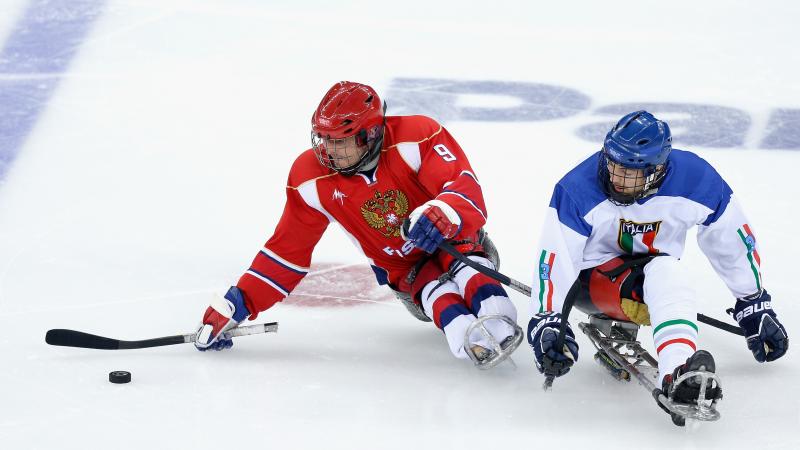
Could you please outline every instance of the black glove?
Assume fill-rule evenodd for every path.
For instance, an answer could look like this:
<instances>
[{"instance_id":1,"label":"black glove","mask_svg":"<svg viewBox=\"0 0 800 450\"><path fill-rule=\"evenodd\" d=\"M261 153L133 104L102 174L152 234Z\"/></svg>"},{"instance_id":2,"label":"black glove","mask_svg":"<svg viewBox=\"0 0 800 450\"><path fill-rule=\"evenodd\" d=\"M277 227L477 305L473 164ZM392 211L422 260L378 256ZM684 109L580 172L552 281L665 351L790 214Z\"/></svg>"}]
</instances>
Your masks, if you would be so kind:
<instances>
[{"instance_id":1,"label":"black glove","mask_svg":"<svg viewBox=\"0 0 800 450\"><path fill-rule=\"evenodd\" d=\"M552 312L535 314L530 320L527 334L529 343L534 350L537 369L545 375L551 375L557 377L561 376L569 372L570 368L578 358L578 345L575 340L575 336L568 322L565 325L564 346L560 349L556 349L555 346L562 320L560 313Z\"/></svg>"},{"instance_id":2,"label":"black glove","mask_svg":"<svg viewBox=\"0 0 800 450\"><path fill-rule=\"evenodd\" d=\"M748 347L758 362L773 361L783 356L788 349L789 342L787 333L783 325L779 322L775 313L771 307L771 297L765 290L753 298L738 299L734 308L728 310L739 324L745 334Z\"/></svg>"}]
</instances>

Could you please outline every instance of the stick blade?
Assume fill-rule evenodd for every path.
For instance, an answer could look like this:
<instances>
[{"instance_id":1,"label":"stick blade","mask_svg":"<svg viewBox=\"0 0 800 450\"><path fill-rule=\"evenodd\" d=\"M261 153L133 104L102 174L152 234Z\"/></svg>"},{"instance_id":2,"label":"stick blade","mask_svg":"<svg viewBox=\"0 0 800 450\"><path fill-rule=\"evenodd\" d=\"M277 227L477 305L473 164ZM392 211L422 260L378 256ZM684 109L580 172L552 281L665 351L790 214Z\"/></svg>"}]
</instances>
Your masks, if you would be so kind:
<instances>
[{"instance_id":1,"label":"stick blade","mask_svg":"<svg viewBox=\"0 0 800 450\"><path fill-rule=\"evenodd\" d=\"M119 349L119 341L114 339L94 335L73 330L63 329L52 329L47 331L45 339L46 343L52 345L85 348L112 350Z\"/></svg>"}]
</instances>

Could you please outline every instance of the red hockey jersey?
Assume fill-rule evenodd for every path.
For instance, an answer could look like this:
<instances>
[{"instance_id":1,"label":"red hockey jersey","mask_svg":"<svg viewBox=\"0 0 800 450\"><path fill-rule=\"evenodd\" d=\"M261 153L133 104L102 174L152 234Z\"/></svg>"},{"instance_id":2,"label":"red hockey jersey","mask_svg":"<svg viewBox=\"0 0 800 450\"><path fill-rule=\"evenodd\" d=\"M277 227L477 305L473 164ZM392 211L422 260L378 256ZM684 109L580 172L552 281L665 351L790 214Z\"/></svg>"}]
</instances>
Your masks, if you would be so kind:
<instances>
[{"instance_id":1,"label":"red hockey jersey","mask_svg":"<svg viewBox=\"0 0 800 450\"><path fill-rule=\"evenodd\" d=\"M432 119L424 116L388 116L386 120L383 145L377 166L371 178L361 173L348 178L322 166L311 149L302 153L293 164L288 178L286 206L275 231L236 285L244 292L250 310L254 315L269 308L287 296L308 272L313 250L330 222L338 222L351 239L369 260L379 282L397 288L409 271L425 254L400 237L401 224L415 208L434 198L444 201L457 211L462 221L462 230L455 239L473 235L485 223L487 214L480 185L463 151L446 129Z\"/></svg>"}]
</instances>

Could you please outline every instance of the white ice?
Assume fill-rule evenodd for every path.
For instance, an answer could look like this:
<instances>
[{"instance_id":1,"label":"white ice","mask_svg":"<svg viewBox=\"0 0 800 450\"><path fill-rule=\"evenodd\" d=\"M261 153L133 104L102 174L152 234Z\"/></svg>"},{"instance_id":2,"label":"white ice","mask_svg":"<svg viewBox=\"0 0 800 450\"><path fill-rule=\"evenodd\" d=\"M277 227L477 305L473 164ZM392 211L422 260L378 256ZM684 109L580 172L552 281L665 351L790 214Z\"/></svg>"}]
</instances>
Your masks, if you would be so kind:
<instances>
[{"instance_id":1,"label":"white ice","mask_svg":"<svg viewBox=\"0 0 800 450\"><path fill-rule=\"evenodd\" d=\"M600 145L577 137L574 131L601 118L592 112L603 105L630 102L673 102L727 106L744 110L752 119L743 147L723 148L678 146L693 150L714 164L738 194L758 234L765 284L791 337L800 331L800 288L797 283L798 150L759 149L771 109L800 107L800 61L797 28L800 6L793 1L488 2L353 2L226 0L110 0L72 61L0 186L0 449L217 449L241 447L272 449L340 449L800 448L800 364L795 347L777 363L756 364L741 338L701 325L701 346L714 352L725 393L719 422L677 429L640 386L614 382L593 362L590 342L580 334L581 360L545 394L527 344L514 354L518 370L506 364L484 373L451 356L439 330L415 320L396 302L385 300L327 307L280 304L257 319L280 322L279 333L239 338L231 351L204 355L189 345L130 351L101 351L47 346L43 335L50 328L71 328L125 340L192 332L213 292L223 292L246 268L273 229L282 210L286 175L295 155L309 147L309 119L324 91L342 78L369 83L385 94L396 78L517 81L570 87L592 98L590 107L566 118L534 122L449 121L445 124L466 150L483 185L490 216L487 228L501 252L503 272L528 284L534 269L534 249L552 186L565 171ZM690 237L686 257L705 314L721 318L734 301ZM316 262L338 264L364 262L341 232L332 226L314 253ZM458 100L458 106L516 108L516 97L472 94ZM6 0L0 10L0 40L5 38L28 1ZM106 380L109 370L131 370L133 383L115 386ZM513 293L523 324L527 322L528 299Z\"/></svg>"}]
</instances>

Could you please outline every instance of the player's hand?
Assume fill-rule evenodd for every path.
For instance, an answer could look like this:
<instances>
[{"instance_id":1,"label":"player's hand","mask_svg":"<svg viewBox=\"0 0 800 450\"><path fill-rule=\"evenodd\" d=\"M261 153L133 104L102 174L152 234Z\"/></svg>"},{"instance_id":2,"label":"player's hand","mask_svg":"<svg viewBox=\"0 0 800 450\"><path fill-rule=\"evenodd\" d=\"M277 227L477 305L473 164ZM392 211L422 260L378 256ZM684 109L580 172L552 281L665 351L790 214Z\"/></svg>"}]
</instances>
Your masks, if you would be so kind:
<instances>
[{"instance_id":1,"label":"player's hand","mask_svg":"<svg viewBox=\"0 0 800 450\"><path fill-rule=\"evenodd\" d=\"M789 342L787 333L783 325L779 322L775 313L771 307L771 296L764 290L757 298L746 300L737 299L733 312L733 316L744 332L749 348L758 362L773 361L783 356L788 349Z\"/></svg>"},{"instance_id":2,"label":"player's hand","mask_svg":"<svg viewBox=\"0 0 800 450\"><path fill-rule=\"evenodd\" d=\"M427 202L415 209L409 216L408 220L401 228L401 234L404 239L412 241L415 246L428 253L433 253L442 241L454 237L461 229L461 218L453 208L443 201L434 199Z\"/></svg>"},{"instance_id":3,"label":"player's hand","mask_svg":"<svg viewBox=\"0 0 800 450\"><path fill-rule=\"evenodd\" d=\"M563 347L557 350L555 346L562 321L561 314L556 312L547 312L534 315L529 322L527 335L529 343L534 350L537 369L543 374L558 377L564 375L569 372L570 368L578 358L578 352L579 348L572 330L567 321L566 326Z\"/></svg>"},{"instance_id":4,"label":"player's hand","mask_svg":"<svg viewBox=\"0 0 800 450\"><path fill-rule=\"evenodd\" d=\"M227 292L224 297L215 296L203 317L202 322L196 333L194 345L199 351L214 350L222 350L232 347L233 343L231 339L226 339L223 333L237 326L251 314L245 305L244 295L237 287L233 286Z\"/></svg>"}]
</instances>

